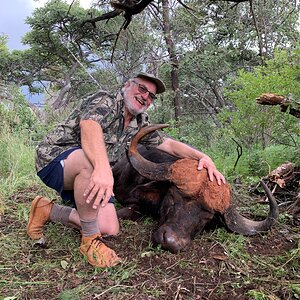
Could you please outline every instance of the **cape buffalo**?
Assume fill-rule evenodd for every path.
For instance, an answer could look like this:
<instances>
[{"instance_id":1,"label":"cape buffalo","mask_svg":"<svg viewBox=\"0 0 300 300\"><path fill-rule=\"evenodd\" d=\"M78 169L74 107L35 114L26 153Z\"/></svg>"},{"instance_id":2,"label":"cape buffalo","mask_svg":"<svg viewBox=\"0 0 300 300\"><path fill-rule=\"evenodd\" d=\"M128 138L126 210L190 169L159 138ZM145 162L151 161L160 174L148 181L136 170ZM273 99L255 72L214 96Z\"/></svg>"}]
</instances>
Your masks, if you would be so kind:
<instances>
[{"instance_id":1,"label":"cape buffalo","mask_svg":"<svg viewBox=\"0 0 300 300\"><path fill-rule=\"evenodd\" d=\"M234 232L246 235L252 235L269 230L278 216L278 209L276 201L267 186L261 182L269 200L270 211L267 218L262 221L252 221L242 216L231 204L231 189L228 183L218 186L215 180L211 183L205 169L198 171L197 167L198 161L191 159L179 159L155 148L146 149L144 146L138 145L139 140L148 133L165 127L168 125L151 125L141 129L132 140L127 156L120 160L113 168L115 181L114 192L117 199L123 206L118 212L119 218L136 218L142 214L147 214L159 218L159 227L153 234L154 243L161 244L162 248L176 253L187 248L196 234L202 231L205 226L216 214L221 215L228 229Z\"/></svg>"}]
</instances>

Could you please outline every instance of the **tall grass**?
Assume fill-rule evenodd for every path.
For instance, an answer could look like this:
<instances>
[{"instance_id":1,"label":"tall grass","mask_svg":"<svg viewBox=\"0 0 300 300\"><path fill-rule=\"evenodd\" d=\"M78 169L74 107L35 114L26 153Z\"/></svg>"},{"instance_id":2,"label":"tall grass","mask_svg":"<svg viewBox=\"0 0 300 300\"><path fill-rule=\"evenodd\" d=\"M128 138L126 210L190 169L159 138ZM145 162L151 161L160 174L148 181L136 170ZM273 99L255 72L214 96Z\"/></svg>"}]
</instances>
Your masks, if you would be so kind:
<instances>
[{"instance_id":1,"label":"tall grass","mask_svg":"<svg viewBox=\"0 0 300 300\"><path fill-rule=\"evenodd\" d=\"M10 127L3 125L0 131L0 195L2 199L9 197L19 190L29 187L39 182L35 172L34 163L34 147L30 141L29 134L22 132L13 132L8 128Z\"/></svg>"}]
</instances>

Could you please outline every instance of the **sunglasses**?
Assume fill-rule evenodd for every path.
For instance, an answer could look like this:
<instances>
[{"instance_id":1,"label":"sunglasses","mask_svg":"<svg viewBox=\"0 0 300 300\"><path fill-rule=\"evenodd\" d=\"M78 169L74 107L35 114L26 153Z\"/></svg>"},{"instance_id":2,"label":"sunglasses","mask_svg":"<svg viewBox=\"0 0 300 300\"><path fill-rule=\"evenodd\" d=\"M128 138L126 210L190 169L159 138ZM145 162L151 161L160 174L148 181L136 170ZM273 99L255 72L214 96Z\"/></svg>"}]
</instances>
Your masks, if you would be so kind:
<instances>
[{"instance_id":1,"label":"sunglasses","mask_svg":"<svg viewBox=\"0 0 300 300\"><path fill-rule=\"evenodd\" d=\"M154 101L156 99L156 95L149 91L144 85L140 84L137 82L133 80L131 81L138 85L138 91L143 94L148 93L148 98L152 101Z\"/></svg>"}]
</instances>

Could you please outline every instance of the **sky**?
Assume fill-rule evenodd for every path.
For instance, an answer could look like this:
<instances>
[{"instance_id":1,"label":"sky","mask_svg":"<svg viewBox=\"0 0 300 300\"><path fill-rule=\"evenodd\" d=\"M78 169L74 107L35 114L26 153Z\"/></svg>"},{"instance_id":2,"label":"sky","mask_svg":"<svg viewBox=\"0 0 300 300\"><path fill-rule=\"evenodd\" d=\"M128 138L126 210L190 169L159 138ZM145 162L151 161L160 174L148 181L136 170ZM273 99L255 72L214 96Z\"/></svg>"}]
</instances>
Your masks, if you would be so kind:
<instances>
[{"instance_id":1,"label":"sky","mask_svg":"<svg viewBox=\"0 0 300 300\"><path fill-rule=\"evenodd\" d=\"M0 35L4 34L8 36L8 48L11 50L18 50L25 49L21 42L21 38L30 30L29 25L25 24L25 18L31 15L35 8L44 6L47 0L1 0L0 19ZM92 0L80 0L81 6L85 8L89 8ZM68 4L72 2L72 0L67 0Z\"/></svg>"},{"instance_id":2,"label":"sky","mask_svg":"<svg viewBox=\"0 0 300 300\"><path fill-rule=\"evenodd\" d=\"M4 34L8 36L8 45L9 50L21 50L27 48L21 43L21 39L31 28L25 23L25 18L31 15L35 8L39 7L43 7L47 0L1 0L0 19L0 35ZM39 95L33 95L29 93L27 88L23 87L22 91L27 100L33 103L39 103L43 102L43 94ZM81 6L85 8L89 8L91 6L92 0L80 0ZM72 3L72 0L65 0L69 3Z\"/></svg>"}]
</instances>

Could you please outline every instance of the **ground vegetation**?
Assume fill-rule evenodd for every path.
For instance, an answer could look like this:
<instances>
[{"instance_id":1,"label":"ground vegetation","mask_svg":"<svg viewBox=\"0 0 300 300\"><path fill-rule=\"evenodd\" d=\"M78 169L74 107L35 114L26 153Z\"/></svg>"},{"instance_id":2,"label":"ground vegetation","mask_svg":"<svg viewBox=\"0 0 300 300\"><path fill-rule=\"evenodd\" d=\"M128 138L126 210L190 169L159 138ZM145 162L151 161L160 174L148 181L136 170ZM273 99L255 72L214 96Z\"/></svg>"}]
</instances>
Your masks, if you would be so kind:
<instances>
[{"instance_id":1,"label":"ground vegetation","mask_svg":"<svg viewBox=\"0 0 300 300\"><path fill-rule=\"evenodd\" d=\"M150 1L139 13L132 14L129 24L123 22L127 1L117 1L114 8L121 11L112 18L91 22L86 21L113 11L108 1L99 1L89 10L82 9L76 0L71 5L61 0L52 0L28 17L27 22L31 28L24 38L27 50L10 51L7 47L7 36L0 37L0 121L0 299L257 299L300 299L299 256L299 188L300 144L299 119L288 111L298 107L300 99L299 47L299 1L162 1ZM263 218L267 208L257 185L261 177L267 179L280 206L280 217L271 232L254 237L243 237L229 232L222 228L207 228L203 234L197 236L190 249L177 255L166 252L151 243L151 234L158 224L146 216L136 222L121 221L121 235L109 241L124 260L120 266L112 269L93 269L82 259L78 252L80 233L51 223L46 227L47 247L39 248L27 238L25 229L31 200L39 193L59 202L59 197L40 183L34 171L34 149L38 141L70 112L81 96L101 88L114 92L134 73L141 70L158 74L166 83L167 91L155 101L149 113L154 123L170 123L168 134L209 154L234 188L235 198L243 213L250 217ZM278 106L262 106L255 100L265 93L273 93L289 100L289 106L284 113ZM281 181L270 180L269 173L285 163L294 165L290 183L284 186ZM42 105L37 106L26 100L22 92L25 86L34 94L43 92Z\"/></svg>"}]
</instances>

